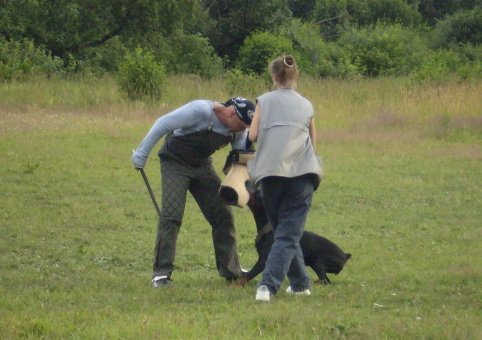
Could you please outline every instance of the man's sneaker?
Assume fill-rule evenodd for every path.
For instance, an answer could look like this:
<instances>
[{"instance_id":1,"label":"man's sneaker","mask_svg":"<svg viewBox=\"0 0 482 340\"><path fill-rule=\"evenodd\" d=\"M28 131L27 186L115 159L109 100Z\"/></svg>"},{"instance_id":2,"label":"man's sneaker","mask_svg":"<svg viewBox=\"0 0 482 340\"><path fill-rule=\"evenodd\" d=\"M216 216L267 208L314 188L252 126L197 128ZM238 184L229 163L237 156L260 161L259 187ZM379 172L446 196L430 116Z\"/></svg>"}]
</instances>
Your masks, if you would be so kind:
<instances>
[{"instance_id":1,"label":"man's sneaker","mask_svg":"<svg viewBox=\"0 0 482 340\"><path fill-rule=\"evenodd\" d=\"M286 291L286 293L296 295L304 295L308 296L312 294L311 293L309 289L305 289L300 291L293 291L291 287L292 286L289 286Z\"/></svg>"},{"instance_id":2,"label":"man's sneaker","mask_svg":"<svg viewBox=\"0 0 482 340\"><path fill-rule=\"evenodd\" d=\"M258 301L262 301L269 302L271 297L271 294L267 286L266 285L262 285L258 287L256 295L256 300Z\"/></svg>"},{"instance_id":3,"label":"man's sneaker","mask_svg":"<svg viewBox=\"0 0 482 340\"><path fill-rule=\"evenodd\" d=\"M160 287L164 288L170 286L170 281L171 281L170 277L166 275L161 275L163 276L156 276L152 279L151 284L151 286L155 288Z\"/></svg>"}]
</instances>

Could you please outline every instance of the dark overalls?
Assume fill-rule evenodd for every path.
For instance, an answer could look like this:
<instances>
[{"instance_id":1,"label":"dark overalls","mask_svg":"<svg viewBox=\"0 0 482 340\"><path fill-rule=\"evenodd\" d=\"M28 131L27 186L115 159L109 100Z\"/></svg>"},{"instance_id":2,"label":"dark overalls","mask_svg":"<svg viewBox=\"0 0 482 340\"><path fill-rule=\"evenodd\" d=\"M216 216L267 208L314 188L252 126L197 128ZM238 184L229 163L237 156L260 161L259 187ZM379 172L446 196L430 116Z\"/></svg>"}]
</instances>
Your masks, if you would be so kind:
<instances>
[{"instance_id":1,"label":"dark overalls","mask_svg":"<svg viewBox=\"0 0 482 340\"><path fill-rule=\"evenodd\" d=\"M221 181L212 164L211 155L217 150L225 146L233 140L233 136L224 136L214 132L210 129L182 136L167 135L159 154L161 165L162 189L162 206L157 235L153 268L154 276L161 275L170 275L174 269L174 263L177 239L184 213L187 191L192 194L206 219L212 227L212 234L217 268L220 276L230 280L242 276L237 251L234 218L230 207L223 204L218 194Z\"/></svg>"}]
</instances>

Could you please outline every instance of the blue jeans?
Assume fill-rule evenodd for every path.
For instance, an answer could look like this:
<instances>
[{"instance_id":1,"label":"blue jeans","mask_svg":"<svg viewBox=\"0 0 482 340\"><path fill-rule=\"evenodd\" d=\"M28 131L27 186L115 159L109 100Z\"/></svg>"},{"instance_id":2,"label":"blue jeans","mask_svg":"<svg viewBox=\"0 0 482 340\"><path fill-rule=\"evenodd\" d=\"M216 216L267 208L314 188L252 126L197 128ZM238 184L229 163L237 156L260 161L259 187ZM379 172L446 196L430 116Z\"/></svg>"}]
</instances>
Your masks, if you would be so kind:
<instances>
[{"instance_id":1,"label":"blue jeans","mask_svg":"<svg viewBox=\"0 0 482 340\"><path fill-rule=\"evenodd\" d=\"M293 291L300 291L310 288L310 280L306 270L302 251L299 244L313 196L314 186L310 174L292 178L272 176L262 179L260 183L260 192L267 215L274 231L274 241L259 285L266 285L272 294L276 294L287 275Z\"/></svg>"}]
</instances>

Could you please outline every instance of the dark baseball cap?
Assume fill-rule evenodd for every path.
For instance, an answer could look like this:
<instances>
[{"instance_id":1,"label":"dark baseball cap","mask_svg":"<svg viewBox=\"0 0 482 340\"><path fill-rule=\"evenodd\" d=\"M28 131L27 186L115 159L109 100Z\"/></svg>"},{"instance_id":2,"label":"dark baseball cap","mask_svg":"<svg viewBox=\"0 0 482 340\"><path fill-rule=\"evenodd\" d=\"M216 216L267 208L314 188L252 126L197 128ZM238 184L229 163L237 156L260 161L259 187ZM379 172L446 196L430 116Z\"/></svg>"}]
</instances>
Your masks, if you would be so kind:
<instances>
[{"instance_id":1,"label":"dark baseball cap","mask_svg":"<svg viewBox=\"0 0 482 340\"><path fill-rule=\"evenodd\" d=\"M251 125L252 119L254 115L255 109L255 104L249 100L245 98L241 97L233 97L227 101L224 105L227 106L234 105L235 111L240 120L247 125Z\"/></svg>"}]
</instances>

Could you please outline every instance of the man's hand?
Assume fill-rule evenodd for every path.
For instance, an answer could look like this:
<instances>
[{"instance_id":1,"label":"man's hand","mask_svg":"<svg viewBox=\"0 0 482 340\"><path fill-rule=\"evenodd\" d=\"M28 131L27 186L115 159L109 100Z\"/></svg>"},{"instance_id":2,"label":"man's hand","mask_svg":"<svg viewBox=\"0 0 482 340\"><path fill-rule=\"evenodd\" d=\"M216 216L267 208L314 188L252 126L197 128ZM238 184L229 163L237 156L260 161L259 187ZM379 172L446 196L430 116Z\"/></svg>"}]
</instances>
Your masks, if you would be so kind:
<instances>
[{"instance_id":1,"label":"man's hand","mask_svg":"<svg viewBox=\"0 0 482 340\"><path fill-rule=\"evenodd\" d=\"M137 155L136 150L132 149L132 153L131 160L133 163L134 167L136 170L140 170L144 168L145 166L146 160L145 160Z\"/></svg>"}]
</instances>

